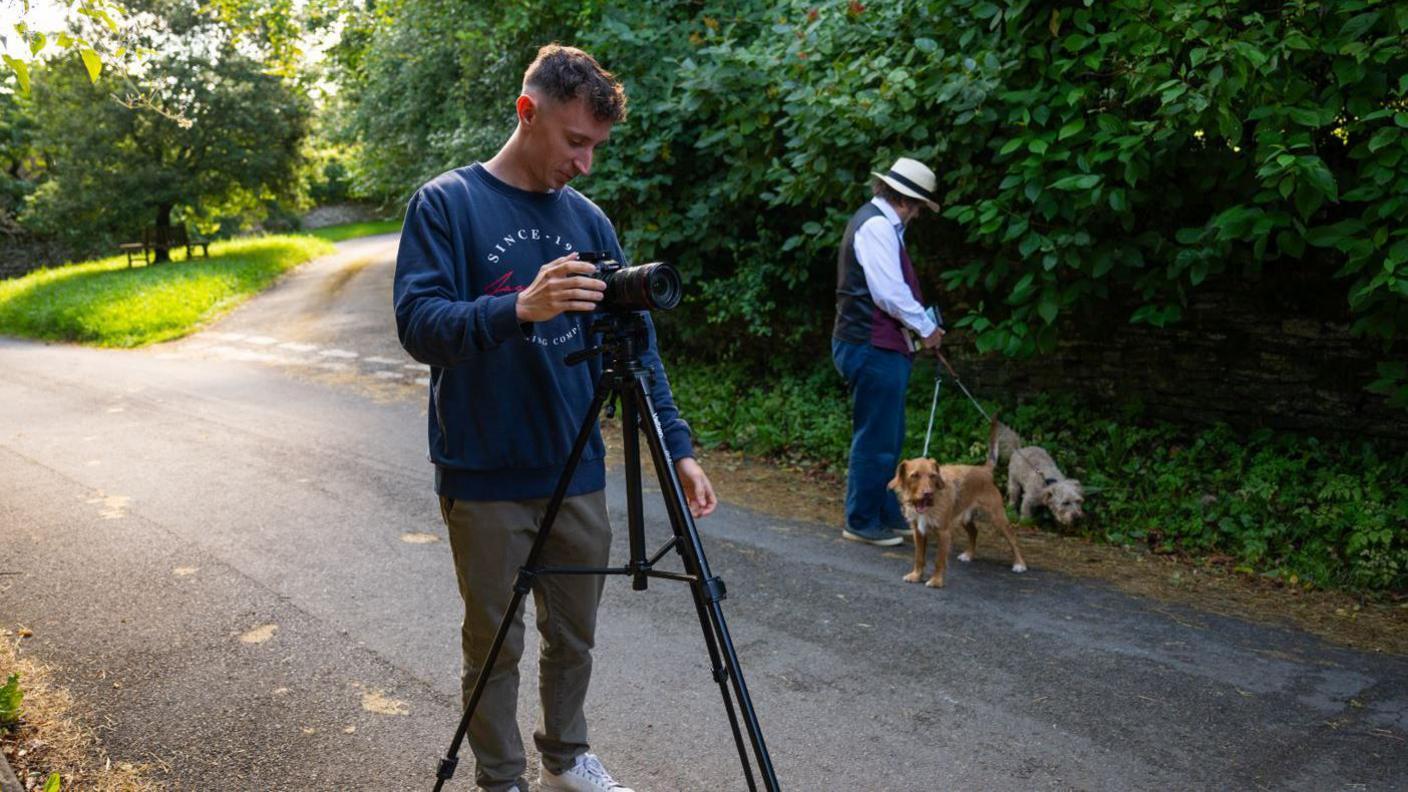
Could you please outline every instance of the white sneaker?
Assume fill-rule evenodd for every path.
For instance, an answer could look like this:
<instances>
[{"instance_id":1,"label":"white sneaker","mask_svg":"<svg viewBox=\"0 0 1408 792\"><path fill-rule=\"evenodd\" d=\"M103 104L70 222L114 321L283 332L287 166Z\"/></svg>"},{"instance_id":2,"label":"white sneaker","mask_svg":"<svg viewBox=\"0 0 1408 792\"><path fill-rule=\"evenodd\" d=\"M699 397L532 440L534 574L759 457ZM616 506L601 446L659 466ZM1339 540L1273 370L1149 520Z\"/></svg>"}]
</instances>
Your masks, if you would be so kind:
<instances>
[{"instance_id":1,"label":"white sneaker","mask_svg":"<svg viewBox=\"0 0 1408 792\"><path fill-rule=\"evenodd\" d=\"M597 756L591 753L585 753L577 757L575 765L560 775L553 773L540 763L540 791L545 792L634 792L631 789L615 781L606 770Z\"/></svg>"}]
</instances>

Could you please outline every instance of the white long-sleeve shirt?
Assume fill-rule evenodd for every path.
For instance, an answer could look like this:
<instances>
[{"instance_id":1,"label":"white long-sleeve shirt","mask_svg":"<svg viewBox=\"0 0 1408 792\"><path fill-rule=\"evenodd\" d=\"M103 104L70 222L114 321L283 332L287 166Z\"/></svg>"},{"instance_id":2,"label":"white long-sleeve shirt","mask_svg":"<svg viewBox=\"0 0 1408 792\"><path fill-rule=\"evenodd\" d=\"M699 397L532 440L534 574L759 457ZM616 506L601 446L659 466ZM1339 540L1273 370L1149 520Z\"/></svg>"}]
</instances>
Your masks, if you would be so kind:
<instances>
[{"instance_id":1,"label":"white long-sleeve shirt","mask_svg":"<svg viewBox=\"0 0 1408 792\"><path fill-rule=\"evenodd\" d=\"M877 306L923 338L934 332L938 327L928 316L924 307L914 297L904 278L900 255L900 246L904 231L904 226L895 210L888 202L877 196L871 200L880 210L883 215L873 217L860 226L854 234L854 247L857 260L862 269L871 298Z\"/></svg>"}]
</instances>

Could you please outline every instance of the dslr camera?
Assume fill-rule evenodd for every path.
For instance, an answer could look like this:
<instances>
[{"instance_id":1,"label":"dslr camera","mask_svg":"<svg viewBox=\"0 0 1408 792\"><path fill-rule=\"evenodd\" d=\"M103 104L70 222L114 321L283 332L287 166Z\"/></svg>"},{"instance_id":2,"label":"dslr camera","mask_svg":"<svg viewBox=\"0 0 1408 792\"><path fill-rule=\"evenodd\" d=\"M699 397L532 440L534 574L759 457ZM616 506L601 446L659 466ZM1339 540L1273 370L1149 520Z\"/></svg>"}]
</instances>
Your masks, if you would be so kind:
<instances>
[{"instance_id":1,"label":"dslr camera","mask_svg":"<svg viewBox=\"0 0 1408 792\"><path fill-rule=\"evenodd\" d=\"M577 260L595 264L597 270L590 275L606 283L606 289L599 310L619 312L670 310L678 305L683 295L682 281L678 271L666 263L658 262L632 266L622 265L608 253L596 251L581 251Z\"/></svg>"}]
</instances>

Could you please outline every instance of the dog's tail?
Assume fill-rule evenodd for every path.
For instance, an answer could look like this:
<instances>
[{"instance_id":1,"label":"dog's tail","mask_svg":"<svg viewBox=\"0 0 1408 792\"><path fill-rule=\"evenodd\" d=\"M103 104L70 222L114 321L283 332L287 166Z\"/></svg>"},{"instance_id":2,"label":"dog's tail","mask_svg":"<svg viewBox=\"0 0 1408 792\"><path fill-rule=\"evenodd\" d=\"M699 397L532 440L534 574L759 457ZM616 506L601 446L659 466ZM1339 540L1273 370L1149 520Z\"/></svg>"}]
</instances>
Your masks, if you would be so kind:
<instances>
[{"instance_id":1,"label":"dog's tail","mask_svg":"<svg viewBox=\"0 0 1408 792\"><path fill-rule=\"evenodd\" d=\"M996 411L990 416L990 430L988 444L988 453L985 466L991 469L995 467L997 463L999 454L999 427L1001 426L998 420Z\"/></svg>"},{"instance_id":2,"label":"dog's tail","mask_svg":"<svg viewBox=\"0 0 1408 792\"><path fill-rule=\"evenodd\" d=\"M997 438L997 460L999 464L1009 460L1015 451L1022 447L1023 442L1020 436L1010 427L999 422Z\"/></svg>"}]
</instances>

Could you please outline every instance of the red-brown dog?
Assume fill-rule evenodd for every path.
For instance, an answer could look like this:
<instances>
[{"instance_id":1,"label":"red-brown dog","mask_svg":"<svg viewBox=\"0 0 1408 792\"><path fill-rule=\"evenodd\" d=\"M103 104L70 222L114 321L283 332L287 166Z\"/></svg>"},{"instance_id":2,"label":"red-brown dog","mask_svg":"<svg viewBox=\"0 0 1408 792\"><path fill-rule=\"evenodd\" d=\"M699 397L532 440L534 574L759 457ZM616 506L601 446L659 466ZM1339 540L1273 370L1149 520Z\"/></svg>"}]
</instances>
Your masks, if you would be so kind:
<instances>
[{"instance_id":1,"label":"red-brown dog","mask_svg":"<svg viewBox=\"0 0 1408 792\"><path fill-rule=\"evenodd\" d=\"M911 527L915 551L913 570L903 578L907 582L920 582L925 566L928 536L932 527L938 538L938 551L934 573L926 582L927 587L944 587L947 560L952 548L952 533L955 526L962 526L968 534L968 549L958 557L963 562L972 561L976 548L978 521L989 522L1000 529L1012 549L1014 560L1012 571L1020 573L1027 569L1006 513L1002 497L993 480L993 471L996 461L996 438L997 424L994 418L990 435L988 458L984 465L940 465L931 458L915 458L901 461L889 487L897 493L905 518Z\"/></svg>"}]
</instances>

